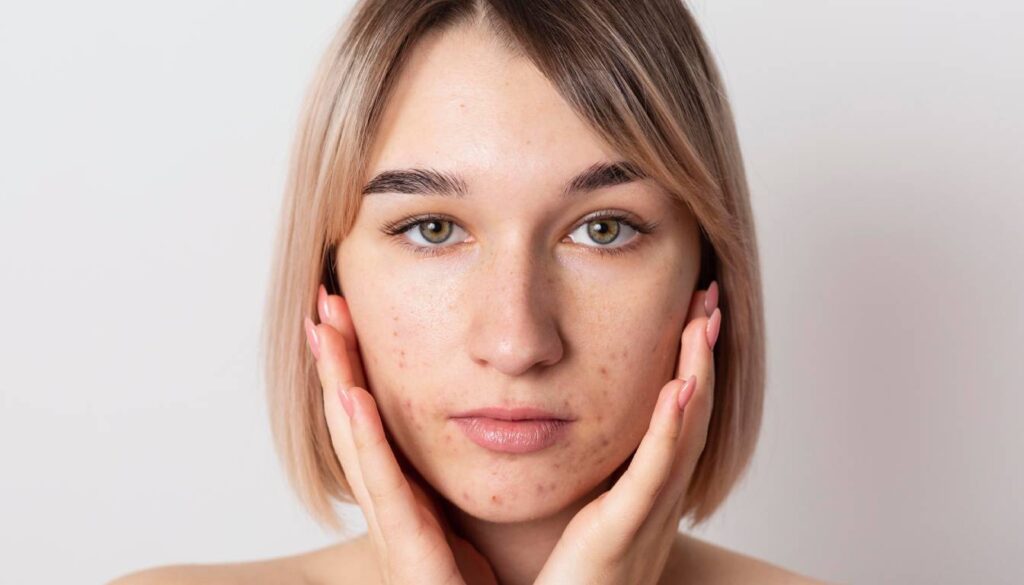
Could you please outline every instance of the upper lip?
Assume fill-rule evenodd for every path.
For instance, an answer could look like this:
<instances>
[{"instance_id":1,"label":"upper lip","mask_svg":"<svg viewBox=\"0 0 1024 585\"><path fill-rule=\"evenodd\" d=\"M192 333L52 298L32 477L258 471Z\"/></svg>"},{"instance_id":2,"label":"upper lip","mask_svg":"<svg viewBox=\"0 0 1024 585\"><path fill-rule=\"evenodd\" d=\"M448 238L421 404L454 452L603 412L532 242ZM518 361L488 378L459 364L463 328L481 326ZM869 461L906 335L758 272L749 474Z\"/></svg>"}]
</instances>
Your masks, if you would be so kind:
<instances>
[{"instance_id":1,"label":"upper lip","mask_svg":"<svg viewBox=\"0 0 1024 585\"><path fill-rule=\"evenodd\" d=\"M540 419L573 420L569 417L563 416L535 407L516 407L512 408L499 406L492 406L465 411L452 415L453 418L474 417L483 417L501 420L527 420Z\"/></svg>"}]
</instances>

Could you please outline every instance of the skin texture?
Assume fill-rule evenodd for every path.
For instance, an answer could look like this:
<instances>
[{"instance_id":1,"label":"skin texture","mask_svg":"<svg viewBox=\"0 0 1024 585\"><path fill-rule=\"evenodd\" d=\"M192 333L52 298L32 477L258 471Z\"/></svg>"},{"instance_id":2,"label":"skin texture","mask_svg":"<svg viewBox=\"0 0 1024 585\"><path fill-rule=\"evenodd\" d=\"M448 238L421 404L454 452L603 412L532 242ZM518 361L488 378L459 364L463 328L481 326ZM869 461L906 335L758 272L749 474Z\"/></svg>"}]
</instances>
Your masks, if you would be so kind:
<instances>
[{"instance_id":1,"label":"skin texture","mask_svg":"<svg viewBox=\"0 0 1024 585\"><path fill-rule=\"evenodd\" d=\"M369 175L388 169L427 167L460 172L467 177L470 195L462 201L408 194L374 194L365 198L354 229L339 246L339 282L351 312L371 389L394 440L415 466L446 498L471 515L492 522L522 522L550 516L599 485L636 447L647 428L659 388L673 376L680 336L700 266L697 224L648 181L615 186L564 203L555 196L568 178L594 163L619 159L584 126L547 80L526 61L511 60L485 36L463 32L443 36L419 48L387 109ZM576 418L567 441L534 456L498 456L469 443L448 416L468 408L511 403L535 404ZM574 231L578 244L567 238L583 215L606 208L625 210L660 225L646 236L622 226L619 237L645 239L637 249L614 256L602 256L584 229ZM397 237L382 234L380 224L426 213L443 213L458 219L440 256L426 257L401 247ZM404 238L421 246L426 241L415 226Z\"/></svg>"},{"instance_id":2,"label":"skin texture","mask_svg":"<svg viewBox=\"0 0 1024 585\"><path fill-rule=\"evenodd\" d=\"M465 28L427 39L414 50L388 104L372 155L367 180L381 171L417 167L462 174L469 192L465 199L397 193L372 194L364 198L355 226L338 249L338 277L357 336L369 387L394 446L449 504L453 522L494 562L535 576L570 519L583 505L610 486L610 477L636 449L648 428L659 391L674 375L684 326L699 270L699 231L691 214L650 180L613 186L567 200L557 197L567 180L593 164L621 159L592 132L533 65L503 51L484 30ZM575 418L564 441L551 448L527 455L498 455L474 445L448 417L475 406L535 405ZM610 245L589 236L583 217L608 208L658 225L647 235L616 222L620 236ZM444 214L453 220L439 227L450 232L446 241L432 244L416 225L406 235L383 234L380 225L428 213ZM635 248L617 255L603 255L597 248L638 243ZM401 240L412 246L441 247L438 256L426 256L401 245Z\"/></svg>"}]
</instances>

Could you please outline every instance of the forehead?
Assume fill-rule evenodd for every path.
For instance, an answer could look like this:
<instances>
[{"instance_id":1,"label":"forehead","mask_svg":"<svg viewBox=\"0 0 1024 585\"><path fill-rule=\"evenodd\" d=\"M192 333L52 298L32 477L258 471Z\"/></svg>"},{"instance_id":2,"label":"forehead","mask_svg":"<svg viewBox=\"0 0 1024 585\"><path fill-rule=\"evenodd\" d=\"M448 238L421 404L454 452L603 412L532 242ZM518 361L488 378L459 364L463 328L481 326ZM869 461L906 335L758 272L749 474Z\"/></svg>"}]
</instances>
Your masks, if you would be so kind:
<instances>
[{"instance_id":1,"label":"forehead","mask_svg":"<svg viewBox=\"0 0 1024 585\"><path fill-rule=\"evenodd\" d=\"M505 51L484 28L463 27L422 39L411 51L385 108L370 157L368 177L384 169L427 166L460 171L472 182L474 176L486 176L489 180L528 176L559 181L596 162L620 158L575 112L553 86L530 61Z\"/></svg>"}]
</instances>

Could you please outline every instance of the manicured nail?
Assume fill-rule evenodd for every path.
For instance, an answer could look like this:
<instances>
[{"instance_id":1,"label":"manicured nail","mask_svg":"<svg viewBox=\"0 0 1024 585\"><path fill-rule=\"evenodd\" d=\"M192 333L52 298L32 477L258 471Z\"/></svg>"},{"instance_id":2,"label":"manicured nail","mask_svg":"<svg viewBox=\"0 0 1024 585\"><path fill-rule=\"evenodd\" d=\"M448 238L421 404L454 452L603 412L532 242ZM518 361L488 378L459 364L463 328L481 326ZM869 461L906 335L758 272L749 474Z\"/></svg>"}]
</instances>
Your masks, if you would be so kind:
<instances>
[{"instance_id":1,"label":"manicured nail","mask_svg":"<svg viewBox=\"0 0 1024 585\"><path fill-rule=\"evenodd\" d=\"M695 375L691 375L685 382L678 395L678 405L680 410L684 410L693 393L693 389L696 383L696 379Z\"/></svg>"},{"instance_id":2,"label":"manicured nail","mask_svg":"<svg viewBox=\"0 0 1024 585\"><path fill-rule=\"evenodd\" d=\"M351 419L353 412L353 406L351 397L348 390L343 383L340 383L337 389L340 400L344 408L350 419Z\"/></svg>"},{"instance_id":3,"label":"manicured nail","mask_svg":"<svg viewBox=\"0 0 1024 585\"><path fill-rule=\"evenodd\" d=\"M331 317L331 312L328 300L328 296L325 288L323 284L320 284L318 290L318 309L321 322L329 322Z\"/></svg>"},{"instance_id":4,"label":"manicured nail","mask_svg":"<svg viewBox=\"0 0 1024 585\"><path fill-rule=\"evenodd\" d=\"M719 335L721 319L721 309L716 307L708 321L706 329L706 334L709 348L713 350Z\"/></svg>"},{"instance_id":5,"label":"manicured nail","mask_svg":"<svg viewBox=\"0 0 1024 585\"><path fill-rule=\"evenodd\" d=\"M711 316L714 309L718 306L719 294L717 280L712 282L707 290L704 303L707 316Z\"/></svg>"},{"instance_id":6,"label":"manicured nail","mask_svg":"<svg viewBox=\"0 0 1024 585\"><path fill-rule=\"evenodd\" d=\"M308 316L304 318L304 323L308 345L316 360L320 360L320 342L318 334L311 319Z\"/></svg>"}]
</instances>

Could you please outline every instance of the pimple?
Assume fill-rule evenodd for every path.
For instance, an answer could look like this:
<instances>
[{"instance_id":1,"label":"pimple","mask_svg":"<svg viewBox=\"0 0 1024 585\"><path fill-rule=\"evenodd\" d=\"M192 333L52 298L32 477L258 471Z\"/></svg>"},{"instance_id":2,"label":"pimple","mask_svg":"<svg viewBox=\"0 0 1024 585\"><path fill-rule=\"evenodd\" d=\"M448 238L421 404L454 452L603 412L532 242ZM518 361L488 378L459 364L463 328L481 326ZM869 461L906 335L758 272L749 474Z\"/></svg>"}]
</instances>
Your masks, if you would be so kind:
<instances>
[{"instance_id":1,"label":"pimple","mask_svg":"<svg viewBox=\"0 0 1024 585\"><path fill-rule=\"evenodd\" d=\"M600 374L601 372L602 377L607 378L608 375L607 370L606 368L602 366L602 367L599 368Z\"/></svg>"},{"instance_id":2,"label":"pimple","mask_svg":"<svg viewBox=\"0 0 1024 585\"><path fill-rule=\"evenodd\" d=\"M491 500L492 502L497 504L501 504L501 498L499 495L495 494L491 496Z\"/></svg>"}]
</instances>

